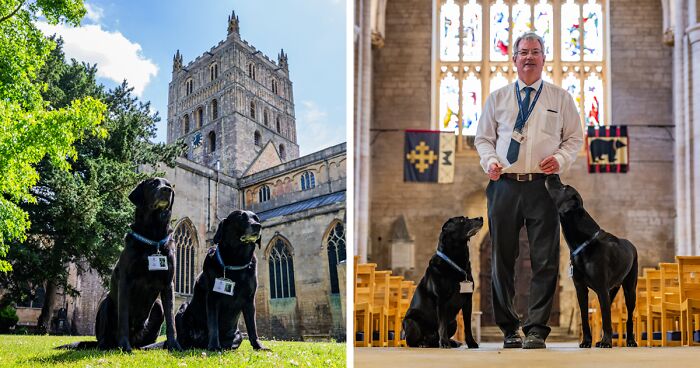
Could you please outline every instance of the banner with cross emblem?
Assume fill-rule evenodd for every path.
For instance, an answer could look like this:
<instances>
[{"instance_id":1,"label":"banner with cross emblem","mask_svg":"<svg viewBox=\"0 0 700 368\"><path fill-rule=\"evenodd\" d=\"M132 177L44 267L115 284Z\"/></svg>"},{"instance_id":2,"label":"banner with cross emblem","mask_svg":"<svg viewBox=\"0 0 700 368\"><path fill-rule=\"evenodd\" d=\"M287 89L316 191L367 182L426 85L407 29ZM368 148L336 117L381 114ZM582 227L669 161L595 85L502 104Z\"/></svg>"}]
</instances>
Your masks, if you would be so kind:
<instances>
[{"instance_id":1,"label":"banner with cross emblem","mask_svg":"<svg viewBox=\"0 0 700 368\"><path fill-rule=\"evenodd\" d=\"M448 132L421 130L407 130L405 133L404 172L404 181L409 182L427 182L450 183L454 182L454 172L455 134L452 132Z\"/></svg>"}]
</instances>

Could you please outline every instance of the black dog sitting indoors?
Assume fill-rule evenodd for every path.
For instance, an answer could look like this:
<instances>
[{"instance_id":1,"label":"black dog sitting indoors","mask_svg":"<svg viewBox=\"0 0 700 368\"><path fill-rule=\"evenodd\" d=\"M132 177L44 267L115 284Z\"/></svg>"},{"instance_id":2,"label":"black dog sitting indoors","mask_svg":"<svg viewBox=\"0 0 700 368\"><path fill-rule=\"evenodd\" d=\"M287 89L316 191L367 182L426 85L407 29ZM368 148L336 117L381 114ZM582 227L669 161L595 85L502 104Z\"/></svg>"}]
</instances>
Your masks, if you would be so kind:
<instances>
[{"instance_id":1,"label":"black dog sitting indoors","mask_svg":"<svg viewBox=\"0 0 700 368\"><path fill-rule=\"evenodd\" d=\"M570 275L575 285L582 320L583 340L579 346L583 348L591 348L592 338L588 318L588 287L597 294L602 313L603 331L602 339L594 345L597 347L612 348L611 304L622 285L628 314L626 329L626 342L628 347L636 347L633 326L633 317L636 301L636 289L638 269L637 250L629 240L619 238L602 230L584 208L581 196L573 187L562 184L558 175L549 175L546 180L545 185L558 210L563 233L570 249L571 261Z\"/></svg>"},{"instance_id":2,"label":"black dog sitting indoors","mask_svg":"<svg viewBox=\"0 0 700 368\"><path fill-rule=\"evenodd\" d=\"M456 316L462 310L466 342L469 348L479 348L471 332L472 299L474 282L471 273L468 244L469 239L483 227L483 218L469 219L465 217L455 217L450 219L443 225L436 253L431 259L424 275L417 287L402 323L402 332L409 347L430 347L453 348L460 347L460 343L451 339L457 328Z\"/></svg>"},{"instance_id":3,"label":"black dog sitting indoors","mask_svg":"<svg viewBox=\"0 0 700 368\"><path fill-rule=\"evenodd\" d=\"M238 328L239 317L242 312L251 346L256 350L268 350L258 339L256 325L255 295L257 288L257 260L254 253L256 244L260 249L261 243L261 227L258 216L252 212L236 210L221 222L213 239L216 247L210 249L204 261L202 273L197 277L191 301L182 305L175 317L179 344L185 348L197 348L218 351L225 349L237 349L242 341L242 335Z\"/></svg>"}]
</instances>

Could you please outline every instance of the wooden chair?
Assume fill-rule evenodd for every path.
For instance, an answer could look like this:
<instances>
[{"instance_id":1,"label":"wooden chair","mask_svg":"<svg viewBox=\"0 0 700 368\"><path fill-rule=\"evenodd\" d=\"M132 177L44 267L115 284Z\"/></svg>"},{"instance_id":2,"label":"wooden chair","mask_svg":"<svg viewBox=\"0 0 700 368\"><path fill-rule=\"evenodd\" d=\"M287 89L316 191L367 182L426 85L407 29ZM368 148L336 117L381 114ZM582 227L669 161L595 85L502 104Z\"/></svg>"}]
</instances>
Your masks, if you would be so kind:
<instances>
[{"instance_id":1,"label":"wooden chair","mask_svg":"<svg viewBox=\"0 0 700 368\"><path fill-rule=\"evenodd\" d=\"M646 273L647 307L647 347L657 346L661 346L661 336L658 340L654 338L654 332L660 333L661 327L660 322L653 318L652 317L652 309L656 308L660 310L661 298L661 289L660 270L654 269L649 269Z\"/></svg>"},{"instance_id":2,"label":"wooden chair","mask_svg":"<svg viewBox=\"0 0 700 368\"><path fill-rule=\"evenodd\" d=\"M371 331L372 335L371 342L372 346L386 347L388 344L387 338L388 334L388 320L389 298L389 284L391 271L375 271L373 300L371 306Z\"/></svg>"},{"instance_id":3,"label":"wooden chair","mask_svg":"<svg viewBox=\"0 0 700 368\"><path fill-rule=\"evenodd\" d=\"M696 333L700 334L700 257L696 256L675 256L678 263L680 297L681 303L680 307L682 332L682 344L685 346L698 346L700 343L694 337Z\"/></svg>"},{"instance_id":4,"label":"wooden chair","mask_svg":"<svg viewBox=\"0 0 700 368\"><path fill-rule=\"evenodd\" d=\"M374 296L375 274L376 264L359 264L355 261L354 266L355 275L354 302L354 333L353 338L355 342L355 346L366 347L370 345L372 332L371 328L372 314L372 305ZM363 337L361 341L357 341L358 332L362 332Z\"/></svg>"},{"instance_id":5,"label":"wooden chair","mask_svg":"<svg viewBox=\"0 0 700 368\"><path fill-rule=\"evenodd\" d=\"M611 317L613 336L613 345L617 344L618 347L626 347L626 323L628 318L624 295L621 289L619 290L614 301L612 301L611 308ZM615 339L615 333L617 336Z\"/></svg>"},{"instance_id":6,"label":"wooden chair","mask_svg":"<svg viewBox=\"0 0 700 368\"><path fill-rule=\"evenodd\" d=\"M680 325L680 298L679 281L678 277L679 273L679 268L677 263L660 263L660 280L661 302L659 306L652 307L652 314L649 318L654 318L658 312L661 323L661 346L681 346L681 336L676 337L676 335L682 335Z\"/></svg>"},{"instance_id":7,"label":"wooden chair","mask_svg":"<svg viewBox=\"0 0 700 368\"><path fill-rule=\"evenodd\" d=\"M400 322L401 324L410 306L411 301L416 288L416 284L412 281L402 281L402 296L400 302ZM407 346L405 339L401 339L399 336L399 346ZM398 328L395 332L401 335L401 327L400 324Z\"/></svg>"},{"instance_id":8,"label":"wooden chair","mask_svg":"<svg viewBox=\"0 0 700 368\"><path fill-rule=\"evenodd\" d=\"M602 338L602 314L600 310L597 294L589 292L589 296L588 317L590 329L591 329L592 343L596 343L598 341Z\"/></svg>"},{"instance_id":9,"label":"wooden chair","mask_svg":"<svg viewBox=\"0 0 700 368\"><path fill-rule=\"evenodd\" d=\"M635 337L639 346L646 345L646 338L643 338L645 333L649 334L647 330L647 304L646 275L646 268L643 271L643 276L638 278L636 290L636 305L633 318Z\"/></svg>"},{"instance_id":10,"label":"wooden chair","mask_svg":"<svg viewBox=\"0 0 700 368\"><path fill-rule=\"evenodd\" d=\"M401 323L403 317L401 313L401 302L403 291L403 276L390 276L389 281L389 297L387 313L388 318L387 337L389 346L395 347L399 346L400 342Z\"/></svg>"}]
</instances>

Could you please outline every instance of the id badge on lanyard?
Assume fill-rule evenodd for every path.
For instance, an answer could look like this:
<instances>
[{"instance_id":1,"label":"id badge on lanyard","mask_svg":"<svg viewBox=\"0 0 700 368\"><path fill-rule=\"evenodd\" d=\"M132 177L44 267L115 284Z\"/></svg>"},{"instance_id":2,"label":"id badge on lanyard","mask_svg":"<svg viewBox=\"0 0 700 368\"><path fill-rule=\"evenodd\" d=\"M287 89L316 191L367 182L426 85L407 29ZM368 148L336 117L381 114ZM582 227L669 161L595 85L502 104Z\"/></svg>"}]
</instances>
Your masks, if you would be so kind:
<instances>
[{"instance_id":1,"label":"id badge on lanyard","mask_svg":"<svg viewBox=\"0 0 700 368\"><path fill-rule=\"evenodd\" d=\"M168 270L168 268L167 257L164 256L159 253L158 253L148 257L148 267L149 271Z\"/></svg>"}]
</instances>

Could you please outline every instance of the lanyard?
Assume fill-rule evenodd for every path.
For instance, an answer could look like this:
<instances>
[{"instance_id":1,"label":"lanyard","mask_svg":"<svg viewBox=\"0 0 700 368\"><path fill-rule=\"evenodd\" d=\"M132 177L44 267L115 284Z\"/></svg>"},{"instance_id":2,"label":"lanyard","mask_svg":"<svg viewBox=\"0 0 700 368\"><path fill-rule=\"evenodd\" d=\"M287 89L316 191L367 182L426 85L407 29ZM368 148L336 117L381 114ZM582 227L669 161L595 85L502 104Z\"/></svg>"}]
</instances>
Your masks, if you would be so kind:
<instances>
[{"instance_id":1,"label":"lanyard","mask_svg":"<svg viewBox=\"0 0 700 368\"><path fill-rule=\"evenodd\" d=\"M525 113L522 107L522 99L520 93L519 83L516 80L515 87L515 91L518 102L519 110L518 115L523 119L521 119L523 126L529 117L533 110L537 102L543 87L544 81L542 81L538 90L536 94L533 102L530 106Z\"/></svg>"}]
</instances>

